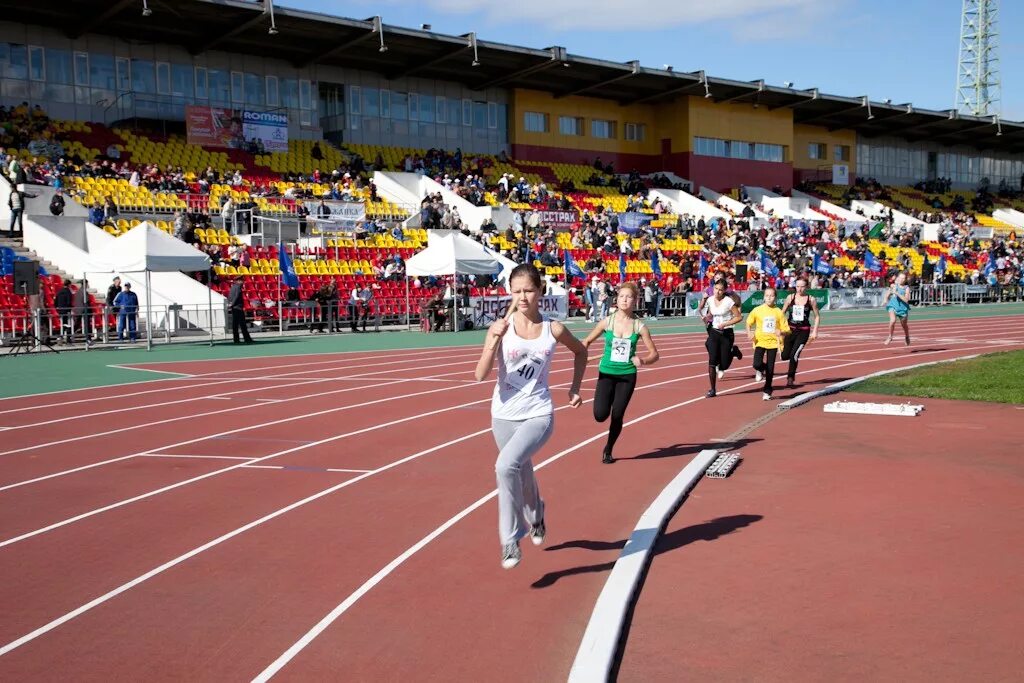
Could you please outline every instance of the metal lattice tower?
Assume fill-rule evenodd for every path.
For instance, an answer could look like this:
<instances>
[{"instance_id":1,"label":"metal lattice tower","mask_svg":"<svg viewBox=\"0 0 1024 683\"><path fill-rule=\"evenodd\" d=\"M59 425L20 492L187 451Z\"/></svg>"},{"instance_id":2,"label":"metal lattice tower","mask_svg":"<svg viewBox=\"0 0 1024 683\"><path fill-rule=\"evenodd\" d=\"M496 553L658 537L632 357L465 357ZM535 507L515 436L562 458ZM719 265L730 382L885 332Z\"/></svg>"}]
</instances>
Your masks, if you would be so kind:
<instances>
[{"instance_id":1,"label":"metal lattice tower","mask_svg":"<svg viewBox=\"0 0 1024 683\"><path fill-rule=\"evenodd\" d=\"M956 108L963 113L981 116L999 113L1000 89L998 54L998 0L963 0L956 95Z\"/></svg>"}]
</instances>

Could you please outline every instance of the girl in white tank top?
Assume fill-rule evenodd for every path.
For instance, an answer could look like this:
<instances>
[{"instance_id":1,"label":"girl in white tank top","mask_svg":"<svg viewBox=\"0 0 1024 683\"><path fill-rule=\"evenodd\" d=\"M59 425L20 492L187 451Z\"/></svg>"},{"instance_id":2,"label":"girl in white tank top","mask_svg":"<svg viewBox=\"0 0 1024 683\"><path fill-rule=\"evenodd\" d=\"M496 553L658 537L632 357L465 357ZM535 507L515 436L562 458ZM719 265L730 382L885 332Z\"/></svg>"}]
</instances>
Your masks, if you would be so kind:
<instances>
[{"instance_id":1,"label":"girl in white tank top","mask_svg":"<svg viewBox=\"0 0 1024 683\"><path fill-rule=\"evenodd\" d=\"M512 300L508 317L494 322L489 328L475 374L477 381L486 380L497 360L499 377L492 394L492 430L499 452L495 466L498 490L499 540L502 546L501 564L508 570L520 563L519 541L529 533L535 546L541 544L546 533L544 506L534 474L532 457L550 437L553 427L553 407L549 384L549 374L557 340L574 354L574 370L569 392L569 406L576 408L582 403L579 392L587 361L587 349L560 322L547 320L540 315L539 303L543 290L540 274L534 266L526 264L515 267L508 279Z\"/></svg>"}]
</instances>

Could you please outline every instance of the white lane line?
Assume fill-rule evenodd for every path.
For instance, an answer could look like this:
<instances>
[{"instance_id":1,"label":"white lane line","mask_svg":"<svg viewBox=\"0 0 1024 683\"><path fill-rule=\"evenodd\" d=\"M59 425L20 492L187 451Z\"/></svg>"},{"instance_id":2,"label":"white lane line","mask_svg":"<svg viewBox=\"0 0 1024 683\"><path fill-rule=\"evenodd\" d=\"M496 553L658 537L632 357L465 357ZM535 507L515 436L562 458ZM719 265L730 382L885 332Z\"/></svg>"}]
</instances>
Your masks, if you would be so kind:
<instances>
[{"instance_id":1,"label":"white lane line","mask_svg":"<svg viewBox=\"0 0 1024 683\"><path fill-rule=\"evenodd\" d=\"M208 455L175 454L153 453L146 453L138 455L138 457L161 458L174 458L197 459L227 460L240 461L250 461L255 459L250 457L230 456Z\"/></svg>"},{"instance_id":2,"label":"white lane line","mask_svg":"<svg viewBox=\"0 0 1024 683\"><path fill-rule=\"evenodd\" d=\"M179 378L189 378L195 376L189 373L186 373L152 369L115 364L110 364L105 367L140 372L147 372L152 373L173 375Z\"/></svg>"},{"instance_id":3,"label":"white lane line","mask_svg":"<svg viewBox=\"0 0 1024 683\"><path fill-rule=\"evenodd\" d=\"M253 679L253 683L264 683L268 681L309 644L375 586L416 553L458 522L497 496L497 490L493 490L467 507L434 530L394 559L347 597L326 615L305 634ZM541 469L570 453L607 436L605 430L587 439L550 457L536 466L535 470ZM674 409L688 405L700 400L707 400L703 396L675 404L644 415L629 421L623 426L629 426ZM760 385L760 382L749 382L744 384L721 391L719 395L736 391L747 387ZM816 369L808 372L820 372L871 361L856 361L856 362Z\"/></svg>"},{"instance_id":4,"label":"white lane line","mask_svg":"<svg viewBox=\"0 0 1024 683\"><path fill-rule=\"evenodd\" d=\"M301 472L328 472L351 473L360 473L360 474L372 472L373 470L340 468L329 468L294 466L270 465L244 465L242 469L259 469L282 470Z\"/></svg>"}]
</instances>

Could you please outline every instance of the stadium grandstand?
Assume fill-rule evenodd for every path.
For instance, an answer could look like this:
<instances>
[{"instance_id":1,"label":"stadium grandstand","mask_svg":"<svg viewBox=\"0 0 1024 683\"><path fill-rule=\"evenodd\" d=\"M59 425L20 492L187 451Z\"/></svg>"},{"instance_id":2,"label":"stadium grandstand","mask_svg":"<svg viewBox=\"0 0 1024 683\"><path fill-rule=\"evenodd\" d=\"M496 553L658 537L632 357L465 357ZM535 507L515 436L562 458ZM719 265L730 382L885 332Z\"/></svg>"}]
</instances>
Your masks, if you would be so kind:
<instances>
[{"instance_id":1,"label":"stadium grandstand","mask_svg":"<svg viewBox=\"0 0 1024 683\"><path fill-rule=\"evenodd\" d=\"M242 0L148 0L144 14L139 1L82 0L77 2L5 3L0 36L0 139L4 172L0 332L6 339L39 326L54 338L108 340L117 326L115 275L132 284L143 305L138 327L149 338L222 331L230 286L241 277L246 314L256 329L357 330L357 318L436 329L457 324L462 300L502 294L501 276L439 273L406 278L406 262L446 231L459 231L506 264L530 260L545 268L551 292L566 297L566 314L592 316L607 287L626 279L643 281L655 315L684 315L687 294L703 291L716 273L726 273L740 290L789 285L807 273L815 289L871 288L905 269L919 286L970 285L978 299L1019 298L1022 276L1019 235L1024 228L1024 123L756 82L747 82L569 54L562 46L537 49L345 18ZM156 231L199 250L210 261L207 270L128 268L109 256L134 231ZM39 295L14 275L23 260L39 265ZM153 237L132 244L175 250L170 243Z\"/></svg>"}]
</instances>

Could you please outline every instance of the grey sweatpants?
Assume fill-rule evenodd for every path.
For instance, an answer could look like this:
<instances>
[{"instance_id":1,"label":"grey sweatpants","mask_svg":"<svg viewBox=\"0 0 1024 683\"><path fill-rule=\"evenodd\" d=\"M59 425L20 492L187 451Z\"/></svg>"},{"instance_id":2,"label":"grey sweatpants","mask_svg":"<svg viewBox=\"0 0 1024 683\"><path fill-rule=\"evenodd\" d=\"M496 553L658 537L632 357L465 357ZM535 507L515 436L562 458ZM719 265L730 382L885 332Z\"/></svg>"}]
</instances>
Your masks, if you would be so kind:
<instances>
[{"instance_id":1,"label":"grey sweatpants","mask_svg":"<svg viewBox=\"0 0 1024 683\"><path fill-rule=\"evenodd\" d=\"M531 525L539 523L544 518L544 505L534 473L532 457L548 440L553 430L553 414L520 421L492 419L492 432L499 451L495 466L497 483L499 516L498 524L499 538L502 545L517 541L526 536Z\"/></svg>"}]
</instances>

